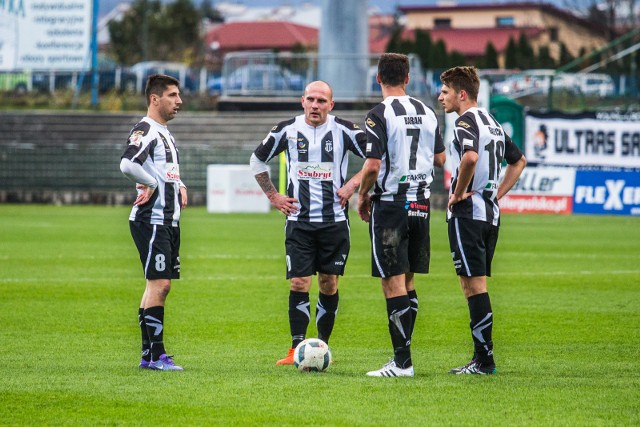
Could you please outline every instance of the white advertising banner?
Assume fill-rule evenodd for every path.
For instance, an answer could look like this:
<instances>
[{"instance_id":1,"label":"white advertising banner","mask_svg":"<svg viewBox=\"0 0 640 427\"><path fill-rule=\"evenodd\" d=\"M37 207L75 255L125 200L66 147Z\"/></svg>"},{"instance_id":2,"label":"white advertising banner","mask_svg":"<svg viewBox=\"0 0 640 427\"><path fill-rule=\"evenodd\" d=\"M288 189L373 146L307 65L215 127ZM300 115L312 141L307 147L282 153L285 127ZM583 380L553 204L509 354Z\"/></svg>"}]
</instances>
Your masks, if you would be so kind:
<instances>
[{"instance_id":1,"label":"white advertising banner","mask_svg":"<svg viewBox=\"0 0 640 427\"><path fill-rule=\"evenodd\" d=\"M17 69L78 71L90 68L89 54L91 37L92 0L0 0L0 70L13 70Z\"/></svg>"},{"instance_id":2,"label":"white advertising banner","mask_svg":"<svg viewBox=\"0 0 640 427\"><path fill-rule=\"evenodd\" d=\"M640 113L622 114L604 112L600 113L593 112L574 115L551 113L528 113L526 117L526 157L529 162L547 165L594 166L640 168Z\"/></svg>"},{"instance_id":3,"label":"white advertising banner","mask_svg":"<svg viewBox=\"0 0 640 427\"><path fill-rule=\"evenodd\" d=\"M522 173L518 181L507 195L499 203L502 212L568 214L572 212L572 202L576 178L576 168L544 167L526 167Z\"/></svg>"},{"instance_id":4,"label":"white advertising banner","mask_svg":"<svg viewBox=\"0 0 640 427\"><path fill-rule=\"evenodd\" d=\"M252 170L249 165L208 165L207 170L207 210L211 213L254 212L265 213L269 212L271 204L256 181Z\"/></svg>"}]
</instances>

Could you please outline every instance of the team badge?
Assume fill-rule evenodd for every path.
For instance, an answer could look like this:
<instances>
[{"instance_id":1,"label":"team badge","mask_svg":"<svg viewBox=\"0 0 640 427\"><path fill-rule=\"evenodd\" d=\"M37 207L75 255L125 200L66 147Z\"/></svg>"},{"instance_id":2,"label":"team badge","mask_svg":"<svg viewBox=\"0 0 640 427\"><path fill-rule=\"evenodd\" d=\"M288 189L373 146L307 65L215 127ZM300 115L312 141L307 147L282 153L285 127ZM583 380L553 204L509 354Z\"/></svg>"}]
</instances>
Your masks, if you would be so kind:
<instances>
[{"instance_id":1,"label":"team badge","mask_svg":"<svg viewBox=\"0 0 640 427\"><path fill-rule=\"evenodd\" d=\"M332 142L331 140L327 140L326 142L325 140L325 150L328 154L329 153L332 151Z\"/></svg>"},{"instance_id":2,"label":"team badge","mask_svg":"<svg viewBox=\"0 0 640 427\"><path fill-rule=\"evenodd\" d=\"M137 147L139 147L142 142L142 138L144 133L143 131L135 131L130 135L129 140L129 145L133 145Z\"/></svg>"}]
</instances>

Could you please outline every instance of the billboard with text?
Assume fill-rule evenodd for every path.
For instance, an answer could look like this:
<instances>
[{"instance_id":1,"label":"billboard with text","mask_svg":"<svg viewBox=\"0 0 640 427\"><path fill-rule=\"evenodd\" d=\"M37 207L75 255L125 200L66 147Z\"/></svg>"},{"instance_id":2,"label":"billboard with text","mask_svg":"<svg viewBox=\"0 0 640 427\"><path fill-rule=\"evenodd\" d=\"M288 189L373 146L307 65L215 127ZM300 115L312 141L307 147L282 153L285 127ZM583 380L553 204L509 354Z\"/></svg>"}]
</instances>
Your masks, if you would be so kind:
<instances>
[{"instance_id":1,"label":"billboard with text","mask_svg":"<svg viewBox=\"0 0 640 427\"><path fill-rule=\"evenodd\" d=\"M92 8L92 0L0 0L0 70L6 71L24 69L35 71L40 70L51 70L74 71L86 70L90 68L90 51Z\"/></svg>"},{"instance_id":2,"label":"billboard with text","mask_svg":"<svg viewBox=\"0 0 640 427\"><path fill-rule=\"evenodd\" d=\"M640 166L640 113L589 112L573 115L558 113L528 113L526 117L526 130L525 134L526 156L529 162L545 165L556 165L636 168Z\"/></svg>"}]
</instances>

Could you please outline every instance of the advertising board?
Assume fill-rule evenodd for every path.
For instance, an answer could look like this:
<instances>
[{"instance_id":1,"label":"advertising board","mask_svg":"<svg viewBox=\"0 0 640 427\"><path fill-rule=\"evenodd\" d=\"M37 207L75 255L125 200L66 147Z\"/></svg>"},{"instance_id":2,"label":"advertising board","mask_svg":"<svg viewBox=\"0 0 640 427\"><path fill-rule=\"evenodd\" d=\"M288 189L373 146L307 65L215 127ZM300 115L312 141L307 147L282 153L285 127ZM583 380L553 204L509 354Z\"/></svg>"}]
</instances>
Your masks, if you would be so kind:
<instances>
[{"instance_id":1,"label":"advertising board","mask_svg":"<svg viewBox=\"0 0 640 427\"><path fill-rule=\"evenodd\" d=\"M571 214L576 170L572 168L548 167L526 167L519 179L512 189L499 203L501 212L533 213Z\"/></svg>"},{"instance_id":2,"label":"advertising board","mask_svg":"<svg viewBox=\"0 0 640 427\"><path fill-rule=\"evenodd\" d=\"M8 0L0 2L0 70L28 69L34 71L43 70L79 71L88 69L90 65L88 59L90 50L92 7L93 2L89 0Z\"/></svg>"},{"instance_id":3,"label":"advertising board","mask_svg":"<svg viewBox=\"0 0 640 427\"><path fill-rule=\"evenodd\" d=\"M526 157L529 162L547 165L556 165L636 168L640 167L640 113L623 114L602 112L589 112L575 115L556 113L528 113L526 117L526 130L525 135Z\"/></svg>"},{"instance_id":4,"label":"advertising board","mask_svg":"<svg viewBox=\"0 0 640 427\"><path fill-rule=\"evenodd\" d=\"M640 171L624 170L617 171L599 170L577 170L576 177L573 213L583 214L631 215L640 216Z\"/></svg>"}]
</instances>

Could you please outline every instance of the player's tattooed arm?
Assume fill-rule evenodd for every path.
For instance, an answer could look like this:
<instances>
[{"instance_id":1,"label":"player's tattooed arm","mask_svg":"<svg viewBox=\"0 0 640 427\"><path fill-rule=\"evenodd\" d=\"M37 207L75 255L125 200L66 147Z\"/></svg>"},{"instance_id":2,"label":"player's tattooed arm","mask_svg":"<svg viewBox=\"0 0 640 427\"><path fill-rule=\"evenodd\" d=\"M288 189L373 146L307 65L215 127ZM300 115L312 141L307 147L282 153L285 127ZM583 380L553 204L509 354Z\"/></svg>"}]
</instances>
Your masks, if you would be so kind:
<instances>
[{"instance_id":1,"label":"player's tattooed arm","mask_svg":"<svg viewBox=\"0 0 640 427\"><path fill-rule=\"evenodd\" d=\"M263 172L256 175L255 174L255 178L257 182L263 191L270 200L273 195L277 193L277 191L270 179L268 172Z\"/></svg>"},{"instance_id":2,"label":"player's tattooed arm","mask_svg":"<svg viewBox=\"0 0 640 427\"><path fill-rule=\"evenodd\" d=\"M290 198L283 195L279 194L270 179L268 172L262 172L254 176L257 182L274 207L282 212L286 215L297 212L299 208L294 204L298 202L298 200L294 198Z\"/></svg>"}]
</instances>

